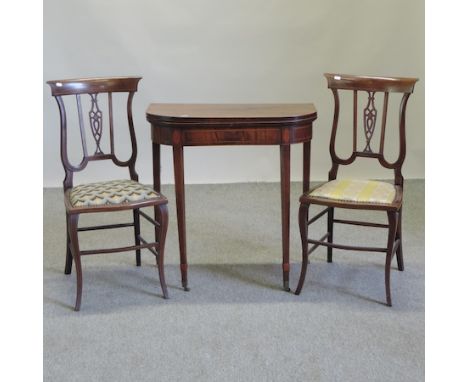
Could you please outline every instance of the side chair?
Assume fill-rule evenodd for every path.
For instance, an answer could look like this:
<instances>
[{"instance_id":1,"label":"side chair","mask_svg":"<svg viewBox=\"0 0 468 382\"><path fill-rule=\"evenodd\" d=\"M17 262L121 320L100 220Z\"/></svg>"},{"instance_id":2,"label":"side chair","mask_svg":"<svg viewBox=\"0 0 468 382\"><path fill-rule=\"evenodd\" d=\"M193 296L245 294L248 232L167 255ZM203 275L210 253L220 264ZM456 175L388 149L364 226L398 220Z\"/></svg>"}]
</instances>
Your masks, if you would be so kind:
<instances>
[{"instance_id":1,"label":"side chair","mask_svg":"<svg viewBox=\"0 0 468 382\"><path fill-rule=\"evenodd\" d=\"M158 269L160 282L164 298L169 298L164 275L164 252L165 240L168 224L167 199L150 187L139 183L135 167L137 148L132 112L132 101L141 77L109 77L105 78L72 79L48 81L58 106L60 115L61 159L65 172L63 184L67 226L65 274L71 274L73 260L75 264L77 285L76 294L75 311L79 311L81 306L83 282L81 260L82 256L105 253L136 251L136 265L141 266L141 249L147 249L155 255ZM134 245L124 247L88 250L80 250L78 232L85 231L120 228L133 227ZM74 174L85 169L90 161L110 160L116 166L129 168L129 179L104 181L73 186ZM113 97L114 93L122 93L126 100L126 121L124 125L128 124L131 146L131 154L128 160L120 161L115 154L114 131L118 124L114 122L114 110ZM132 210L134 220L130 223L110 224L88 227L77 227L80 214L121 211ZM76 131L78 126L81 140L82 160L77 164L72 164L69 158L69 137L71 129L67 122L67 110L76 109L68 103L76 105L77 116ZM140 215L155 226L155 242L148 242L140 236ZM101 141L106 118L109 132L110 152L106 152ZM82 96L90 96L90 109L87 114L83 114ZM154 219L139 209L144 207L154 207ZM107 112L101 109L99 103L107 101ZM95 147L88 152L89 142ZM63 97L68 97L67 108ZM85 121L89 122L89 130L86 126Z\"/></svg>"},{"instance_id":2,"label":"side chair","mask_svg":"<svg viewBox=\"0 0 468 382\"><path fill-rule=\"evenodd\" d=\"M392 306L390 283L390 274L392 258L396 254L399 271L404 271L402 239L402 207L404 179L402 173L402 167L406 153L405 123L407 102L418 79L414 78L374 77L333 74L324 74L334 97L334 115L329 149L333 166L329 172L329 181L304 193L300 198L299 223L302 245L302 265L300 277L295 294L299 295L303 286L308 265L308 256L320 246L327 246L327 261L331 264L333 248L345 250L380 252L386 253L385 272L386 304ZM345 224L388 229L387 247L367 247L347 245L335 243L333 233L334 224ZM381 181L350 179L337 179L339 165L351 165L358 158L366 158L377 159L382 167L393 170L394 179L393 184ZM352 143L352 152L348 158L340 158L336 152L336 142L340 113L340 97L341 93L348 93L352 102ZM397 159L391 163L384 154L386 134L387 115L390 97L401 97L398 114L399 146ZM389 224L382 224L360 221L337 219L333 216L335 208L383 211L387 214ZM327 214L327 233L319 239L308 239L308 226ZM372 139L378 123L378 113L375 103L378 95L383 98L378 151L374 151ZM309 220L309 208L311 204L327 207ZM364 95L364 108L362 114L358 117L358 95ZM363 131L358 132L358 119L363 122ZM362 147L358 148L358 137L365 138Z\"/></svg>"}]
</instances>

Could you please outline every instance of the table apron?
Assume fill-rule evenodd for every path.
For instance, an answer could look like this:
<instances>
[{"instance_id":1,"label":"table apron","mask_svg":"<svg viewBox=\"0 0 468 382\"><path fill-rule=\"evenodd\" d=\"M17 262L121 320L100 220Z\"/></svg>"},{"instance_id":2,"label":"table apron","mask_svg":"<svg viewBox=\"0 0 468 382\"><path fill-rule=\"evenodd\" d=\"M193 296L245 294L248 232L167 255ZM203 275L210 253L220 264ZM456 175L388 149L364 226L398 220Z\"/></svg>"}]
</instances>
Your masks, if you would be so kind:
<instances>
[{"instance_id":1,"label":"table apron","mask_svg":"<svg viewBox=\"0 0 468 382\"><path fill-rule=\"evenodd\" d=\"M208 127L184 128L170 127L163 125L152 123L152 127L151 131L153 143L168 145L197 146L222 145L277 145L306 142L312 140L312 122L309 122L294 126L256 127L239 127L235 126L231 127L216 128Z\"/></svg>"}]
</instances>

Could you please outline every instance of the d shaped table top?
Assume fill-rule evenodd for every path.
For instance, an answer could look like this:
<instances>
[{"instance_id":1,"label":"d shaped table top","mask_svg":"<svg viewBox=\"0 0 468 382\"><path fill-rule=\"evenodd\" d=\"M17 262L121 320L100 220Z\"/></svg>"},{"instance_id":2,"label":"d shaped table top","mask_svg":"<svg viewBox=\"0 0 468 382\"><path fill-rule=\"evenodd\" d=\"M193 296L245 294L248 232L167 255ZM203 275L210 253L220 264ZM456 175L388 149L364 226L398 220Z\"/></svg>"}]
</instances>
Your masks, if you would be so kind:
<instances>
[{"instance_id":1,"label":"d shaped table top","mask_svg":"<svg viewBox=\"0 0 468 382\"><path fill-rule=\"evenodd\" d=\"M317 114L314 105L310 103L298 104L175 104L153 103L146 110L148 122L175 122L194 123L208 120L215 120L222 122L231 123L233 119L242 122L255 121L269 123L288 122L296 122L309 119L315 119Z\"/></svg>"}]
</instances>

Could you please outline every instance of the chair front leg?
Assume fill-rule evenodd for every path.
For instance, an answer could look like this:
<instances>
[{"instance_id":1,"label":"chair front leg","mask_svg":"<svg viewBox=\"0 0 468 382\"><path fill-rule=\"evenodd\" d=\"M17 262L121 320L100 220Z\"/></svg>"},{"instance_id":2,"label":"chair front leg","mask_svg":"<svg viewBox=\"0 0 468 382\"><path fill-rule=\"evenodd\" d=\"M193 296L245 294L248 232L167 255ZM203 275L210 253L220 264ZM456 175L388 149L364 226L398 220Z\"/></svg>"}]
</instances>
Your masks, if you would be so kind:
<instances>
[{"instance_id":1,"label":"chair front leg","mask_svg":"<svg viewBox=\"0 0 468 382\"><path fill-rule=\"evenodd\" d=\"M82 295L82 289L83 283L82 279L81 258L79 247L78 234L78 226L79 214L73 214L68 216L68 225L70 241L70 247L73 257L75 264L76 273L77 287L75 307L75 312L80 310Z\"/></svg>"},{"instance_id":2,"label":"chair front leg","mask_svg":"<svg viewBox=\"0 0 468 382\"><path fill-rule=\"evenodd\" d=\"M297 295L299 295L302 289L306 274L307 270L308 262L308 216L309 204L301 204L300 206L298 218L299 222L299 227L301 236L302 248L302 264L300 277L295 293Z\"/></svg>"},{"instance_id":3,"label":"chair front leg","mask_svg":"<svg viewBox=\"0 0 468 382\"><path fill-rule=\"evenodd\" d=\"M399 213L394 211L387 211L389 227L387 246L386 260L385 269L385 278L386 298L388 306L392 306L391 293L390 282L391 262L393 257L394 251L393 251L395 243L398 222L399 220Z\"/></svg>"},{"instance_id":4,"label":"chair front leg","mask_svg":"<svg viewBox=\"0 0 468 382\"><path fill-rule=\"evenodd\" d=\"M134 209L133 212L134 228L134 232L135 246L137 246L141 244L140 237L140 220L139 209ZM137 266L141 266L141 251L140 249L136 249L136 264Z\"/></svg>"},{"instance_id":5,"label":"chair front leg","mask_svg":"<svg viewBox=\"0 0 468 382\"><path fill-rule=\"evenodd\" d=\"M160 282L163 293L164 298L168 299L169 297L165 280L164 267L164 258L165 242L168 226L168 214L167 203L155 207L155 219L160 225L159 227L155 226L155 233L156 241L159 243L158 254L156 258Z\"/></svg>"}]
</instances>

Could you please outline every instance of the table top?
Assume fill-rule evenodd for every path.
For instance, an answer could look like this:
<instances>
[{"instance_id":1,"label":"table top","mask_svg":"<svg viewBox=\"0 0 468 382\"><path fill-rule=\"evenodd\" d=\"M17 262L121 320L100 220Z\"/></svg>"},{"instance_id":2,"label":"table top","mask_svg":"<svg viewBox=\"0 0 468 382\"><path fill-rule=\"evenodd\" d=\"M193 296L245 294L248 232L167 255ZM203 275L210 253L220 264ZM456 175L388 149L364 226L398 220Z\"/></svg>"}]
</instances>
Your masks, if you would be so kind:
<instances>
[{"instance_id":1,"label":"table top","mask_svg":"<svg viewBox=\"0 0 468 382\"><path fill-rule=\"evenodd\" d=\"M200 121L213 120L219 120L278 121L296 121L307 119L315 119L317 115L315 107L312 103L288 104L180 104L158 103L151 103L146 112L148 121L185 122L187 123Z\"/></svg>"}]
</instances>

